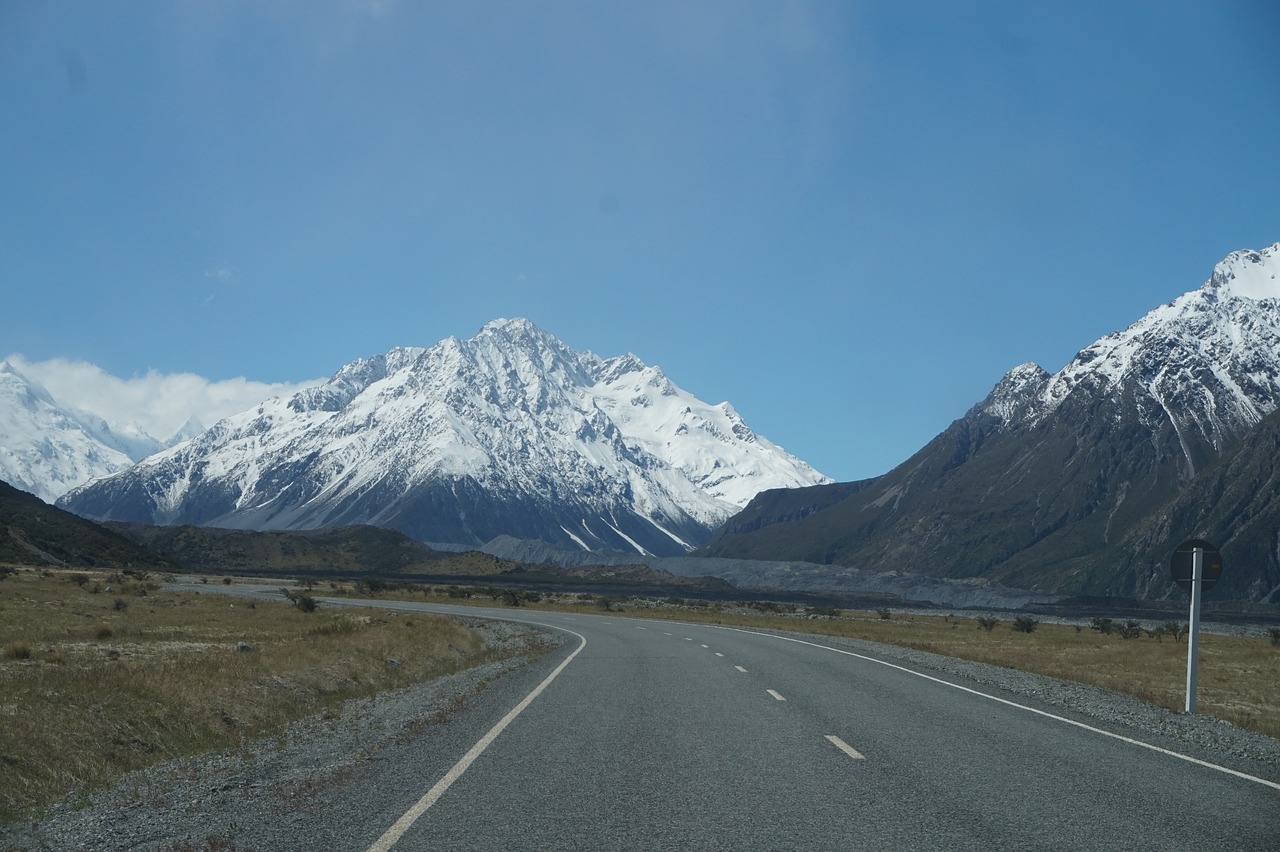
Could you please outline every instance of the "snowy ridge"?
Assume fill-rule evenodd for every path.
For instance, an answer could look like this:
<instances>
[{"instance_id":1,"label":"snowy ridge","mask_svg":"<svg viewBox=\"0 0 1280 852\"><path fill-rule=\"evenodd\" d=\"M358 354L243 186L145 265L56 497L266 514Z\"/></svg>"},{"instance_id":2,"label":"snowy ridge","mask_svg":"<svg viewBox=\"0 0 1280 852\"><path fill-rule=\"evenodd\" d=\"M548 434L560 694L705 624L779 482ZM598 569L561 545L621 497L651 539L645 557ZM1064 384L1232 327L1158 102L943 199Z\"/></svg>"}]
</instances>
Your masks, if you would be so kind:
<instances>
[{"instance_id":1,"label":"snowy ridge","mask_svg":"<svg viewBox=\"0 0 1280 852\"><path fill-rule=\"evenodd\" d=\"M1261 251L1235 251L1216 266L1210 279L1201 287L1155 309L1123 331L1111 333L1082 350L1061 370L1051 376L1031 363L1019 366L1006 375L981 407L992 414L1028 427L1043 421L1077 393L1089 397L1111 397L1126 391L1134 392L1145 424L1154 428L1164 423L1177 430L1190 464L1189 438L1202 438L1218 452L1280 405L1280 242Z\"/></svg>"},{"instance_id":2,"label":"snowy ridge","mask_svg":"<svg viewBox=\"0 0 1280 852\"><path fill-rule=\"evenodd\" d=\"M497 533L489 514L517 514L542 513L541 533L584 547L621 546L641 553L689 549L760 490L828 482L827 478L750 430L731 406L704 404L631 355L608 359L575 351L525 319L491 321L472 340L447 339L428 349L404 348L346 365L328 382L227 418L200 436L147 459L128 472L68 495L67 506L97 517L111 516L122 501L133 518L163 523L183 522L264 528L305 528L351 523L388 524L420 535L440 536L440 515L461 513L460 528L483 542Z\"/></svg>"}]
</instances>

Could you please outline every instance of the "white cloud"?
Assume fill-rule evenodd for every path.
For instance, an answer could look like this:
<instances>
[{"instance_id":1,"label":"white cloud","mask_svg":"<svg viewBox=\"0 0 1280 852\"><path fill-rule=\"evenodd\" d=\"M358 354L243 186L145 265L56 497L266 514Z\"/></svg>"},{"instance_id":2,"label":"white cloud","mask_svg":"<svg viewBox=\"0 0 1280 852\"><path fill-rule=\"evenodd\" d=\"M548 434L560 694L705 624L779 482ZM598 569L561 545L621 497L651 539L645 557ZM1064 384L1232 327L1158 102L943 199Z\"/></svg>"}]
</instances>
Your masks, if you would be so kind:
<instances>
[{"instance_id":1,"label":"white cloud","mask_svg":"<svg viewBox=\"0 0 1280 852\"><path fill-rule=\"evenodd\" d=\"M247 409L268 398L291 395L301 388L322 383L322 378L299 383L265 383L242 378L215 381L190 373L163 374L152 370L141 376L122 378L109 374L92 363L62 359L33 362L16 353L6 359L20 372L43 385L59 404L92 412L105 420L114 430L127 433L132 423L157 440L165 440L181 429L192 416L207 428L225 417Z\"/></svg>"}]
</instances>

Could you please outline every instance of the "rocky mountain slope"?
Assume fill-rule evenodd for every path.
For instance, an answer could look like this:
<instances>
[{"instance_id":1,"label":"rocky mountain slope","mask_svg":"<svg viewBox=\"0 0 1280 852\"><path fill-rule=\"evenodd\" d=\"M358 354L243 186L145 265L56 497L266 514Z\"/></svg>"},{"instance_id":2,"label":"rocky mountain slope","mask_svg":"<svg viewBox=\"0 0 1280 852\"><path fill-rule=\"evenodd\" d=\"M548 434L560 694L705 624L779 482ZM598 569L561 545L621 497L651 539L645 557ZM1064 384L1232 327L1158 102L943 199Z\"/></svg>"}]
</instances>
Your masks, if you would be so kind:
<instances>
[{"instance_id":1,"label":"rocky mountain slope","mask_svg":"<svg viewBox=\"0 0 1280 852\"><path fill-rule=\"evenodd\" d=\"M483 544L501 533L589 549L606 548L656 554L687 553L760 490L810 485L829 481L806 464L754 433L728 403L709 406L676 386L661 371L630 355L608 359L576 351L524 319L492 321L470 340L447 339L428 349L403 348L346 365L327 383L225 419L199 437L151 457L132 468L68 493L59 504L92 519L256 529L302 529L367 524L397 529L422 541Z\"/></svg>"},{"instance_id":2,"label":"rocky mountain slope","mask_svg":"<svg viewBox=\"0 0 1280 852\"><path fill-rule=\"evenodd\" d=\"M763 494L719 530L704 552L729 558L794 559L959 578L982 577L1013 586L1062 593L1166 597L1175 591L1160 578L1179 540L1215 533L1229 566L1246 520L1257 530L1280 527L1274 505L1257 494L1276 460L1267 419L1280 406L1280 243L1262 251L1237 251L1218 264L1206 284L1151 312L1128 329L1106 336L1082 351L1056 375L1028 363L1006 374L989 396L899 467L868 483ZM1252 543L1239 561L1233 593L1255 600L1276 595L1277 548ZM1223 508L1223 494L1251 494L1251 503L1234 511Z\"/></svg>"}]
</instances>

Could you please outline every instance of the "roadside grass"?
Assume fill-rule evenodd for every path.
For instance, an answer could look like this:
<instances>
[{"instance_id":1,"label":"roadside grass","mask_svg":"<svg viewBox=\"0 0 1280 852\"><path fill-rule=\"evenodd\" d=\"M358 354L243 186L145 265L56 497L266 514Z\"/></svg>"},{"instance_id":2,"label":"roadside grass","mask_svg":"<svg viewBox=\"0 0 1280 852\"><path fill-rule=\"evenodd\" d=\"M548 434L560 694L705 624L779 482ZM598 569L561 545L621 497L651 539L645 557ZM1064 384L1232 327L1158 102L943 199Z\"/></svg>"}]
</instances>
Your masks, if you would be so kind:
<instances>
[{"instance_id":1,"label":"roadside grass","mask_svg":"<svg viewBox=\"0 0 1280 852\"><path fill-rule=\"evenodd\" d=\"M366 609L305 613L289 603L253 603L219 595L161 592L157 580L88 571L66 572L19 569L0 583L0 823L18 820L63 797L94 790L122 773L179 756L224 748L282 729L292 720L331 710L346 700L448 674L500 656L486 649L478 636L449 618Z\"/></svg>"},{"instance_id":2,"label":"roadside grass","mask_svg":"<svg viewBox=\"0 0 1280 852\"><path fill-rule=\"evenodd\" d=\"M1015 615L1002 619L952 614L928 615L898 612L882 607L868 612L764 603L747 604L670 599L666 601L562 593L520 603L531 608L573 612L613 613L629 617L680 621L868 640L1099 686L1178 712L1185 707L1187 640L1147 634L1124 639L1119 630L1104 634L1087 626L1041 622L1015 629ZM1239 727L1280 739L1280 647L1267 636L1224 636L1201 631L1196 712L1225 720ZM377 592L375 596L481 606L509 606L509 594L484 587L415 587L403 584ZM363 595L369 591L350 584L331 584L330 594Z\"/></svg>"}]
</instances>

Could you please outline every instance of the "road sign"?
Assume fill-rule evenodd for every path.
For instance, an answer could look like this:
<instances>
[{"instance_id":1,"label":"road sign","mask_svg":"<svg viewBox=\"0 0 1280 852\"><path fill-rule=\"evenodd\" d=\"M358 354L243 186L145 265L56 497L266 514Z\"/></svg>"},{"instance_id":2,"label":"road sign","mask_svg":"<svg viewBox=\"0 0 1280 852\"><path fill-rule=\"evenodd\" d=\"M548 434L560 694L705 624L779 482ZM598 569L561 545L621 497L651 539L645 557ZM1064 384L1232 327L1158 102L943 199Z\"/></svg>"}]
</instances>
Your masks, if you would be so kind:
<instances>
[{"instance_id":1,"label":"road sign","mask_svg":"<svg viewBox=\"0 0 1280 852\"><path fill-rule=\"evenodd\" d=\"M1223 561L1221 555L1213 545L1204 540L1192 539L1178 546L1171 559L1171 577L1182 589L1190 594L1192 589L1194 551L1198 549L1202 551L1202 568L1201 593L1209 590L1218 581L1223 569Z\"/></svg>"}]
</instances>

